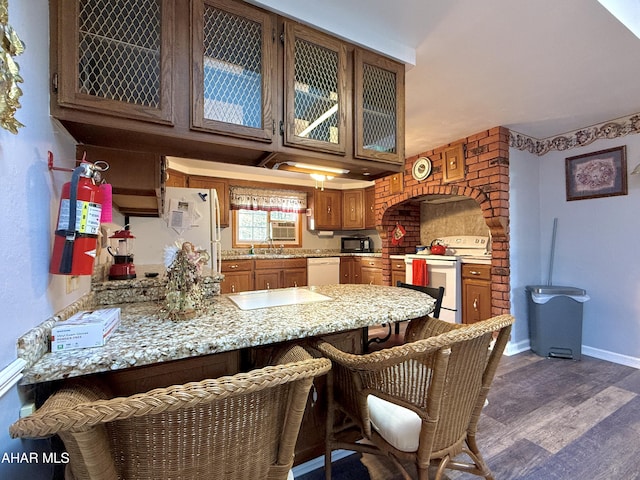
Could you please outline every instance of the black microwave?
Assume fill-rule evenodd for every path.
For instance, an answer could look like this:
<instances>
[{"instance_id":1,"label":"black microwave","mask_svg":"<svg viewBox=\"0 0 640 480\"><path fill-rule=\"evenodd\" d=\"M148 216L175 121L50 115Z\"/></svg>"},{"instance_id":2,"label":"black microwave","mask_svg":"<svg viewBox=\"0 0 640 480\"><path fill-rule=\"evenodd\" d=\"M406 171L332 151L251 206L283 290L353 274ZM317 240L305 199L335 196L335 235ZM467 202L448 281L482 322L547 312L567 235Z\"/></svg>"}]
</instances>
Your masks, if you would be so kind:
<instances>
[{"instance_id":1,"label":"black microwave","mask_svg":"<svg viewBox=\"0 0 640 480\"><path fill-rule=\"evenodd\" d=\"M341 253L358 253L373 252L373 244L370 237L341 237Z\"/></svg>"}]
</instances>

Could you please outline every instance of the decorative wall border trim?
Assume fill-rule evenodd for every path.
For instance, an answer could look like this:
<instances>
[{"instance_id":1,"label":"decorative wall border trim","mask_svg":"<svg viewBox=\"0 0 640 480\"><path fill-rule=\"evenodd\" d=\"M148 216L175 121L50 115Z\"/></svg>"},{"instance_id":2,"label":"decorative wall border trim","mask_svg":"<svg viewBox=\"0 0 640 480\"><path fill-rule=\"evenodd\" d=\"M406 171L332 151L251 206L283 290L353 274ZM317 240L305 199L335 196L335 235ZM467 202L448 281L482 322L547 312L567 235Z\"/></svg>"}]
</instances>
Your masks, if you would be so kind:
<instances>
[{"instance_id":1,"label":"decorative wall border trim","mask_svg":"<svg viewBox=\"0 0 640 480\"><path fill-rule=\"evenodd\" d=\"M564 134L543 139L538 139L524 135L510 130L509 139L509 146L523 151L527 151L536 155L541 156L553 150L563 151L588 145L599 139L611 139L633 134L640 133L640 113L624 117Z\"/></svg>"}]
</instances>

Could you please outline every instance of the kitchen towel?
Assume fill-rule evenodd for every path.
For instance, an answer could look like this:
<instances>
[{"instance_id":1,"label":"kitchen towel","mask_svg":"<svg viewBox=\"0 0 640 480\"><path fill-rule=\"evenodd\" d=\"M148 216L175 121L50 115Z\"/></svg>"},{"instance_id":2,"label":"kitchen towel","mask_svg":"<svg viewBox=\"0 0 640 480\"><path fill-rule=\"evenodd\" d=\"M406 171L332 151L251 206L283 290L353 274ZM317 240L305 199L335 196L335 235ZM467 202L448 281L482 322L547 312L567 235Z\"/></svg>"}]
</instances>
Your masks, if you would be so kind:
<instances>
[{"instance_id":1,"label":"kitchen towel","mask_svg":"<svg viewBox=\"0 0 640 480\"><path fill-rule=\"evenodd\" d=\"M412 264L412 284L422 286L427 286L429 282L427 265L425 259L413 259Z\"/></svg>"}]
</instances>

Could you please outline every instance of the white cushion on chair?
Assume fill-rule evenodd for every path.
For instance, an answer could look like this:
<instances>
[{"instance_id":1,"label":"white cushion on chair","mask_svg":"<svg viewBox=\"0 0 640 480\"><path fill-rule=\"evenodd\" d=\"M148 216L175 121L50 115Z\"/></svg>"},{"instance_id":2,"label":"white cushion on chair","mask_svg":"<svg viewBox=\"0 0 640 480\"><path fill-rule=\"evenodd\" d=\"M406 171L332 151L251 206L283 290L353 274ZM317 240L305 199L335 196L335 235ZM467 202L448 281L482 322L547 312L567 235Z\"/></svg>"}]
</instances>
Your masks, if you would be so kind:
<instances>
[{"instance_id":1,"label":"white cushion on chair","mask_svg":"<svg viewBox=\"0 0 640 480\"><path fill-rule=\"evenodd\" d=\"M422 425L420 417L414 412L406 408L372 395L368 395L367 400L371 422L373 427L386 441L397 449L406 452L414 452L418 449L419 443L419 436Z\"/></svg>"},{"instance_id":2,"label":"white cushion on chair","mask_svg":"<svg viewBox=\"0 0 640 480\"><path fill-rule=\"evenodd\" d=\"M288 474L287 480L294 480L294 475L292 470L290 470Z\"/></svg>"}]
</instances>

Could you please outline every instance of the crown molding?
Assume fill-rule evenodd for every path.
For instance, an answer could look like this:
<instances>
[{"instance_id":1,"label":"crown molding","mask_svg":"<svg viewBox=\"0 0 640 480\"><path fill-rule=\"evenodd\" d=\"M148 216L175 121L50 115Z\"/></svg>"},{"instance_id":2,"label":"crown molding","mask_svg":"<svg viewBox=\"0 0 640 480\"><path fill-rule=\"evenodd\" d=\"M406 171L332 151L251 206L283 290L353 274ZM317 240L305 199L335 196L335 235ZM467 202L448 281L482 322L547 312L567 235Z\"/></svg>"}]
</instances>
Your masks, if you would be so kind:
<instances>
[{"instance_id":1,"label":"crown molding","mask_svg":"<svg viewBox=\"0 0 640 480\"><path fill-rule=\"evenodd\" d=\"M602 139L612 139L632 134L640 133L640 113L630 115L613 120L560 135L541 139L537 139L514 131L510 131L509 138L509 146L524 151L540 156L554 150L559 151L563 151L588 145L597 140Z\"/></svg>"}]
</instances>

